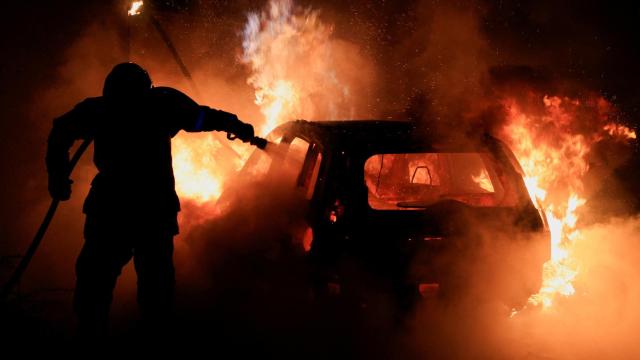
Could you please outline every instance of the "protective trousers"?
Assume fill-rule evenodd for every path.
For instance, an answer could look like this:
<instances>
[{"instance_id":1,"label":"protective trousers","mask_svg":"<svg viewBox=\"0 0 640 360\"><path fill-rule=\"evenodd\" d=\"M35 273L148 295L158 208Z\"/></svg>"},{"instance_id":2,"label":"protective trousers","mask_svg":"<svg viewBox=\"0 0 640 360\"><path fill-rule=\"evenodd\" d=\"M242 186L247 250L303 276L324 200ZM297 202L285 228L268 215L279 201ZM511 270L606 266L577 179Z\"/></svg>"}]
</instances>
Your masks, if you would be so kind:
<instances>
[{"instance_id":1,"label":"protective trousers","mask_svg":"<svg viewBox=\"0 0 640 360\"><path fill-rule=\"evenodd\" d=\"M79 336L99 339L107 336L109 312L116 281L124 266L133 258L137 277L137 299L139 307L142 327L147 331L143 333L169 331L172 323L175 286L175 273L172 259L174 232L169 228L149 223L128 224L124 228L108 218L94 215L87 215L84 232L85 242L76 264L76 273L77 279L74 297L74 310L77 316Z\"/></svg>"}]
</instances>

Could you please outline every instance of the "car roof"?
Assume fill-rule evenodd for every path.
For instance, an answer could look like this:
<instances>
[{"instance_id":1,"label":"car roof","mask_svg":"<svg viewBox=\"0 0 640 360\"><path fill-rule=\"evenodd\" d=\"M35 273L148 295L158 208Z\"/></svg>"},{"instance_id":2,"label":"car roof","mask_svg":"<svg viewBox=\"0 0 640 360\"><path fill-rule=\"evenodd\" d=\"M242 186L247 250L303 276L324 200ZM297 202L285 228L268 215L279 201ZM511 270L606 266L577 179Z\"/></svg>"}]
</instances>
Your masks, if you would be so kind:
<instances>
[{"instance_id":1,"label":"car roof","mask_svg":"<svg viewBox=\"0 0 640 360\"><path fill-rule=\"evenodd\" d=\"M415 127L413 123L408 121L378 120L347 120L325 121L318 121L296 120L284 124L277 128L276 131L283 131L283 133L293 133L301 135L311 139L338 144L345 142L351 143L356 142L358 143L376 141L384 141L384 138L390 137L397 138L406 138L414 131Z\"/></svg>"},{"instance_id":2,"label":"car roof","mask_svg":"<svg viewBox=\"0 0 640 360\"><path fill-rule=\"evenodd\" d=\"M419 127L415 122L403 120L342 120L320 121L294 120L281 125L275 129L273 133L288 134L302 137L309 141L316 141L323 145L329 145L335 148L370 148L379 146L391 146L430 147L436 144L447 147L451 139L436 135L426 126ZM475 141L475 146L471 146L472 141L465 140L464 144L457 143L456 148L475 147L482 143L497 141L493 137L483 134L479 134Z\"/></svg>"}]
</instances>

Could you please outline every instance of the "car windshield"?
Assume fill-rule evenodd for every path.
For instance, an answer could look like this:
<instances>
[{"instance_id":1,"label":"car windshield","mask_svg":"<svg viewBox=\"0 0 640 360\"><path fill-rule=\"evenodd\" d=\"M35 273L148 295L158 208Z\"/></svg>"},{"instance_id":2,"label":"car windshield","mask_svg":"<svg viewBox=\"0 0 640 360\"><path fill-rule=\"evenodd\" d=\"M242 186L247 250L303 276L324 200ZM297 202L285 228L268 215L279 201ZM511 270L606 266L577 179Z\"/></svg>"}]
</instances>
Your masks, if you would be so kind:
<instances>
[{"instance_id":1,"label":"car windshield","mask_svg":"<svg viewBox=\"0 0 640 360\"><path fill-rule=\"evenodd\" d=\"M472 206L480 207L503 206L513 206L516 202L512 185L508 182L504 171L489 153L479 152L451 153L434 152L426 153L377 154L368 158L364 166L366 183L368 190L368 201L371 208L379 210L408 210L425 208L444 200L454 200Z\"/></svg>"}]
</instances>

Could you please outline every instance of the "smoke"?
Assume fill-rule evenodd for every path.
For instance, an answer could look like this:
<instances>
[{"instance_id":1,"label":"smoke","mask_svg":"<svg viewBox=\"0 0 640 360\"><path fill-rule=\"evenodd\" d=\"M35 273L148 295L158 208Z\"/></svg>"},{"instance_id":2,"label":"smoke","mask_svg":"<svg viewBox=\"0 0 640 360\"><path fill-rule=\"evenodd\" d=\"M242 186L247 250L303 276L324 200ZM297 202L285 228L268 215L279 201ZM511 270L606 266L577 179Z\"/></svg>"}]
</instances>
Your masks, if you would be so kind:
<instances>
[{"instance_id":1,"label":"smoke","mask_svg":"<svg viewBox=\"0 0 640 360\"><path fill-rule=\"evenodd\" d=\"M455 4L425 1L402 3L377 15L368 4L335 2L309 9L292 3L282 29L309 35L310 18L322 29L317 38L278 60L266 47L253 49L254 60L247 60L242 35L276 46L282 38L260 38L269 19L263 7L241 1L233 4L199 4L193 13L164 13L160 17L192 71L200 96L185 81L155 32L143 18L132 20L132 59L147 67L156 85L169 85L193 94L200 102L238 114L240 118L263 128L265 111L254 103L256 93L272 87L275 80L282 78L304 88L302 100L294 106L288 118L414 118L436 133L451 135L501 130L506 117L500 100L506 95L514 96L533 113L540 113L544 105L528 103L530 94L588 98L593 89L610 89L606 95L610 102L617 83L609 78L600 81L599 59L610 59L603 50L588 58L592 47L583 32L599 35L584 22L564 20L569 35L563 37L562 28L549 28L544 14L570 13L566 7L552 13L548 3L514 11L509 4L501 8L482 2ZM575 245L575 254L581 261L575 296L562 298L547 313L531 307L509 318L510 308L494 301L449 301L427 297L405 325L395 326L389 299L381 298L369 310L352 311L333 304L320 308L310 306L303 264L285 261L278 266L266 260L303 250L283 248L279 235L304 232L301 220L290 215L302 207L299 195L286 193L280 181L226 183L227 198L214 209L213 201L222 191L222 184L206 198L191 197L185 190L195 187L177 175L179 183L186 184L180 218L182 234L176 241L176 259L185 323L202 330L201 339L214 334L235 344L258 344L257 350L299 354L353 349L348 355L459 358L631 358L640 353L634 334L638 331L638 234L640 220L634 216L611 218L611 214L623 215L633 211L627 204L638 196L628 183L637 176L637 171L613 172L629 154L627 145L607 141L592 148L585 183L591 213L583 217L582 240ZM4 153L25 148L24 162L32 165L19 172L25 180L19 195L7 196L21 215L19 223L2 226L1 233L13 245L2 244L2 252L27 248L25 234L31 234L47 204L42 156L49 120L85 97L99 95L104 77L111 67L125 58L119 12L100 20L101 6L82 31L69 32L46 80L34 85L28 111L33 132L21 144L12 139ZM81 245L81 205L93 173L89 152L76 171L73 200L63 206L26 280L23 291L42 287L69 288L73 287L73 263ZM233 150L223 148L216 134L180 134L174 141L174 149L189 150L175 155L195 166L178 172L187 174L198 168L207 170L197 182L211 185L211 179L228 178L252 149L232 142ZM481 234L478 251L487 261L467 260L459 269L476 274L469 282L475 294L509 290L510 279L497 279L494 274L512 274L517 253L532 251L525 245L512 245L493 234ZM113 314L125 325L134 317L134 275L129 267L119 282ZM512 12L532 12L527 21L543 30L526 45L511 28L503 28L503 15ZM588 134L594 122L583 116L575 133ZM272 74L265 78L255 66L256 59L267 63ZM246 34L249 8L254 11L254 33ZM70 308L56 309L66 320L71 319ZM305 70L313 74L311 84L302 81ZM563 50L570 40L581 39L571 50ZM500 244L496 248L483 247L492 239ZM326 95L324 89L338 94L337 100ZM39 144L28 152L26 144Z\"/></svg>"},{"instance_id":2,"label":"smoke","mask_svg":"<svg viewBox=\"0 0 640 360\"><path fill-rule=\"evenodd\" d=\"M638 309L632 305L638 290L632 279L637 279L635 261L624 254L638 251L637 218L611 218L616 213L598 212L615 209L624 213L624 197L635 196L622 190L620 182L612 179L613 171L628 159L632 148L610 139L589 147L581 160L583 165L572 163L579 158L571 155L578 148L565 148L556 153L565 158L553 175L572 170L570 166L582 166L582 171L559 177L560 181L550 195L562 198L572 188L566 184L574 181L587 197L587 209L580 212L580 237L571 250L579 274L575 280L576 295L559 299L549 311L531 307L509 318L500 303L470 300L455 304L434 301L424 304L417 314L407 342L417 357L456 358L536 358L635 357L639 351L632 339L638 329L633 320L637 318ZM409 113L422 121L430 130L447 136L488 131L504 138L504 128L511 120L501 102L506 98L528 107L524 112L540 119L545 117L543 95L559 95L579 98L572 106L566 98L561 112L575 106L570 116L547 115L551 123L540 121L528 124L526 128L540 136L532 145L537 150L547 145L560 146L564 141L550 139L569 135L586 140L601 136L605 120L622 119L609 102L592 92L593 83L576 76L565 76L562 60L512 47L499 49L500 39L491 34L483 20L497 14L478 11L483 7L437 6L425 2L417 7L433 17L407 41L407 48L421 55L410 57L411 71L422 74L411 78L420 80L408 84L422 101L410 101ZM511 271L505 264L493 263L498 267L486 267L484 261L471 262L463 266L476 274L470 287L492 294L500 281L491 277ZM521 251L531 252L531 249L502 248L494 233L490 253L479 251L478 255L509 262ZM513 146L520 146L527 137L517 136L504 139ZM537 168L555 158L550 155L531 165Z\"/></svg>"},{"instance_id":3,"label":"smoke","mask_svg":"<svg viewBox=\"0 0 640 360\"><path fill-rule=\"evenodd\" d=\"M417 357L466 358L508 358L515 359L538 358L564 359L569 358L634 358L640 350L634 338L638 329L638 317L640 313L636 305L640 291L635 280L639 274L637 269L638 231L639 221L636 217L611 219L603 223L594 224L584 229L584 237L577 245L583 275L576 284L577 292L574 296L562 298L552 309L542 312L536 309L523 310L512 317L505 316L503 309L495 304L487 303L464 303L455 305L434 303L425 304L417 316L411 343ZM502 254L507 258L514 253L509 251Z\"/></svg>"},{"instance_id":4,"label":"smoke","mask_svg":"<svg viewBox=\"0 0 640 360\"><path fill-rule=\"evenodd\" d=\"M584 230L584 240L577 244L576 255L580 262L580 269L585 274L578 279L576 285L578 292L576 297L568 299L561 305L556 315L545 328L562 336L570 337L576 335L575 340L569 340L578 343L593 340L592 344L583 343L581 347L576 347L567 352L577 351L577 357L600 353L604 356L617 357L630 357L637 356L639 348L632 339L638 328L639 309L633 304L637 302L640 290L635 283L639 274L637 269L638 229L639 224L637 216L632 218L614 218L602 223L591 225ZM564 325L551 330L561 320ZM569 349L557 349L561 351Z\"/></svg>"},{"instance_id":5,"label":"smoke","mask_svg":"<svg viewBox=\"0 0 640 360\"><path fill-rule=\"evenodd\" d=\"M305 203L302 195L282 190L288 176L274 178L270 181L260 181L241 175L224 203L218 217L193 229L186 240L193 245L189 269L182 277L184 326L182 335L187 340L217 338L223 347L240 348L241 353L277 354L283 356L321 356L345 349L354 357L453 358L535 358L634 357L640 350L634 340L640 313L636 306L640 290L635 281L640 274L637 268L639 218L616 218L582 227L583 236L576 246L576 258L580 259L580 276L575 284L577 294L559 299L551 309L525 308L513 314L508 299L522 297L523 293L512 285L534 282L539 273L524 273L546 239L514 238L515 230L504 226L505 222L493 218L494 226L487 225L487 219L457 219L460 230L457 241L475 243L463 253L455 253L447 259L464 278L464 284L469 288L453 297L426 296L404 322L397 323L392 300L381 294L368 299L366 308L314 302L310 294L305 265L294 260L303 248L287 248L281 237L291 235L304 219L294 216Z\"/></svg>"},{"instance_id":6,"label":"smoke","mask_svg":"<svg viewBox=\"0 0 640 360\"><path fill-rule=\"evenodd\" d=\"M362 114L366 100L372 92L374 76L369 60L362 55L357 45L333 36L333 28L331 24L325 24L321 19L320 11L312 8L304 9L296 5L290 0L269 1L267 8L261 14L253 13L249 14L243 33L243 53L242 60L252 70L247 82L255 88L255 101L264 116L265 122L259 133L266 134L279 124L294 119L320 120L325 119L353 119Z\"/></svg>"}]
</instances>

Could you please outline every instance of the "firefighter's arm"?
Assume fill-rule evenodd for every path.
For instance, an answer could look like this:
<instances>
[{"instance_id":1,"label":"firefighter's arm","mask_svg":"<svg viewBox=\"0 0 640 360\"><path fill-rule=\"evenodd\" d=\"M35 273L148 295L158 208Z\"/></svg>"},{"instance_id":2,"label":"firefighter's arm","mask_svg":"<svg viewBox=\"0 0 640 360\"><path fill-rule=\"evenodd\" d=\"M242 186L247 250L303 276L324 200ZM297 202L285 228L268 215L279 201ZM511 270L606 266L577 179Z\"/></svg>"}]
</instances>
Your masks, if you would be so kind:
<instances>
[{"instance_id":1,"label":"firefighter's arm","mask_svg":"<svg viewBox=\"0 0 640 360\"><path fill-rule=\"evenodd\" d=\"M254 136L254 130L252 125L240 121L236 115L231 113L200 105L185 94L175 89L167 87L157 87L152 89L152 94L160 106L165 109L164 113L171 121L174 133L182 129L188 132L219 131L224 131L232 134L243 141L248 142L252 140Z\"/></svg>"},{"instance_id":2,"label":"firefighter's arm","mask_svg":"<svg viewBox=\"0 0 640 360\"><path fill-rule=\"evenodd\" d=\"M53 120L53 126L48 138L47 150L45 159L48 176L48 189L52 198L59 200L69 200L71 193L71 186L72 182L70 178L69 151L76 140L89 138L90 134L87 124L87 113L92 102L86 100L67 113Z\"/></svg>"},{"instance_id":3,"label":"firefighter's arm","mask_svg":"<svg viewBox=\"0 0 640 360\"><path fill-rule=\"evenodd\" d=\"M236 115L225 111L215 109L205 106L200 106L194 123L192 125L191 129L187 129L187 131L224 131L238 138L244 142L249 142L255 137L253 125L240 121Z\"/></svg>"}]
</instances>

